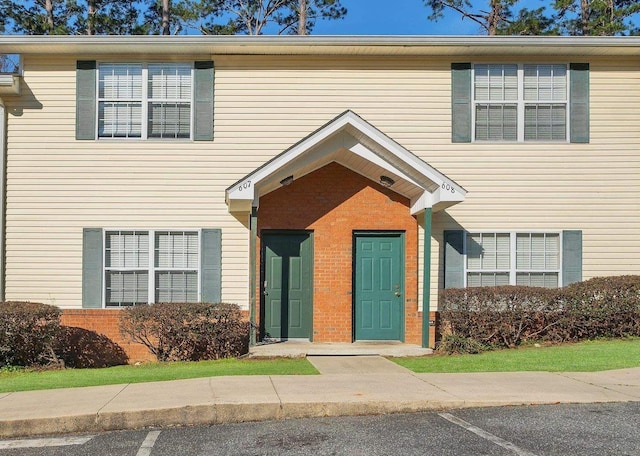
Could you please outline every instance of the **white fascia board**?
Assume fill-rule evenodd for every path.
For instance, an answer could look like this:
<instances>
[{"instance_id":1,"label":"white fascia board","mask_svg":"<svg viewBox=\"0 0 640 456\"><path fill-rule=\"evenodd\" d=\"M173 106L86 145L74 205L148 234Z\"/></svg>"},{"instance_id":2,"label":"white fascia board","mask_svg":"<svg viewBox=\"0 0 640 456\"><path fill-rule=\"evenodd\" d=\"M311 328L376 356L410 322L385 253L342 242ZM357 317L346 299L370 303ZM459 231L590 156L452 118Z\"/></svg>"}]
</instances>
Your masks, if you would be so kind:
<instances>
[{"instance_id":1,"label":"white fascia board","mask_svg":"<svg viewBox=\"0 0 640 456\"><path fill-rule=\"evenodd\" d=\"M400 178L424 190L425 194L412 200L412 213L416 213L428 207L432 207L441 202L459 202L464 200L467 191L371 125L352 111L346 111L333 120L250 174L226 190L226 202L231 207L233 201L245 201L241 206L246 206L246 201L252 201L253 206L257 206L259 197L257 189L260 183L316 146L326 141L344 129L357 140L356 144L350 145L349 150L368 161L388 170ZM383 157L387 153L396 157L400 163L406 163L407 167L438 186L431 194L425 186L426 182L420 183ZM357 137L363 135L382 149L381 153L374 151L360 142Z\"/></svg>"},{"instance_id":2,"label":"white fascia board","mask_svg":"<svg viewBox=\"0 0 640 456\"><path fill-rule=\"evenodd\" d=\"M434 212L441 210L463 201L465 198L465 194L457 192L450 183L443 182L439 188L432 193L426 191L418 197L411 200L411 214L414 215L419 213L428 208L432 208Z\"/></svg>"},{"instance_id":3,"label":"white fascia board","mask_svg":"<svg viewBox=\"0 0 640 456\"><path fill-rule=\"evenodd\" d=\"M362 119L358 118L360 122L359 129L369 136L371 139L383 147L402 161L406 163L428 179L436 183L440 186L444 183L455 189L456 192L464 196L467 192L462 187L429 165L421 159L379 131L372 128L369 124L363 123Z\"/></svg>"},{"instance_id":4,"label":"white fascia board","mask_svg":"<svg viewBox=\"0 0 640 456\"><path fill-rule=\"evenodd\" d=\"M295 145L284 153L278 156L241 180L227 190L227 202L234 199L251 200L257 199L256 186L263 180L268 177L291 161L294 160L307 151L328 138L344 127L347 122L346 117L342 116L330 123Z\"/></svg>"}]
</instances>

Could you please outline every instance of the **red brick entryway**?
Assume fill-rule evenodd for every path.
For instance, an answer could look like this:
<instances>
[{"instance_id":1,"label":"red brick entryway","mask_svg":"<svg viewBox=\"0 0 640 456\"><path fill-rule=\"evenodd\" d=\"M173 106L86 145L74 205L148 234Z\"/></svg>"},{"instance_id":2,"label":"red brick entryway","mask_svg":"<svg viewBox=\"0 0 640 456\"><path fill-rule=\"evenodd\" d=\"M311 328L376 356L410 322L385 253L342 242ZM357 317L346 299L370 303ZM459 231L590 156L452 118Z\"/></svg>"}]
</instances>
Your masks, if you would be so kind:
<instances>
[{"instance_id":1,"label":"red brick entryway","mask_svg":"<svg viewBox=\"0 0 640 456\"><path fill-rule=\"evenodd\" d=\"M403 233L404 247L404 329L405 343L421 344L421 315L418 311L418 226L416 218L410 214L409 199L339 164L333 162L267 194L260 197L258 213L258 241L256 246L258 259L261 251L260 241L261 233L271 230L285 230L308 231L313 233L313 333L312 338L314 342L351 342L353 338L353 274L354 232L388 232ZM260 296L261 289L256 289L256 295ZM260 278L260 271L256 271L256 276Z\"/></svg>"}]
</instances>

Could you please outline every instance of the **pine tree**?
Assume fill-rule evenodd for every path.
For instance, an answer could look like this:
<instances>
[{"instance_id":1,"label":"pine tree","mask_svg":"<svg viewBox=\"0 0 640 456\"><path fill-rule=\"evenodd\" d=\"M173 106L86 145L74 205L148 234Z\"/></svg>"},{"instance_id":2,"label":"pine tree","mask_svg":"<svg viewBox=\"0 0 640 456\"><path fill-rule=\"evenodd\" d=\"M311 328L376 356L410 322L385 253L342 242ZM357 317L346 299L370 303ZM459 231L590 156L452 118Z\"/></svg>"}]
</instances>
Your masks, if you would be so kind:
<instances>
[{"instance_id":1,"label":"pine tree","mask_svg":"<svg viewBox=\"0 0 640 456\"><path fill-rule=\"evenodd\" d=\"M478 24L483 33L490 35L496 35L501 28L508 24L512 16L511 8L518 0L490 0L486 8L479 7L477 2L472 2L469 0L424 0L424 3L431 9L432 13L428 18L431 20L437 21L443 17L446 10L451 10L456 12L461 15L463 20L468 19Z\"/></svg>"},{"instance_id":2,"label":"pine tree","mask_svg":"<svg viewBox=\"0 0 640 456\"><path fill-rule=\"evenodd\" d=\"M311 32L318 19L339 19L347 15L347 10L341 4L341 0L194 0L194 9L202 12L202 20L201 31L205 34L236 34L259 35L264 34L268 26L275 27L275 34L294 34L305 35ZM225 23L220 24L218 20L229 17Z\"/></svg>"}]
</instances>

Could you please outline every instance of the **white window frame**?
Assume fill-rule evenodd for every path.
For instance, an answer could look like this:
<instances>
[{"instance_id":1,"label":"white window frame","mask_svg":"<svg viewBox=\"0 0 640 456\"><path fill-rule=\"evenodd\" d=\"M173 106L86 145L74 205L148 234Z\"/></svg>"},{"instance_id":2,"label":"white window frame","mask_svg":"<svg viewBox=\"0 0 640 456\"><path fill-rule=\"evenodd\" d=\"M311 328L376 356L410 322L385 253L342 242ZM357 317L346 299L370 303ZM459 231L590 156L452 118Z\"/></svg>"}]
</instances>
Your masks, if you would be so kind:
<instances>
[{"instance_id":1,"label":"white window frame","mask_svg":"<svg viewBox=\"0 0 640 456\"><path fill-rule=\"evenodd\" d=\"M512 143L516 142L537 143L570 143L570 72L568 63L554 62L529 62L516 64L512 62L494 63L483 63L479 62L472 65L471 84L472 84L471 93L472 107L471 111L472 120L471 122L473 142L486 143ZM524 99L524 67L528 65L534 65L538 66L549 65L562 65L566 67L566 82L565 99L562 101L533 101ZM476 100L476 66L480 65L484 66L503 65L513 65L517 66L517 91L518 95L517 100L502 100L498 101L484 100ZM525 140L525 105L546 105L548 104L563 104L566 106L565 113L565 140ZM480 140L476 139L476 119L477 105L492 105L516 105L517 114L517 122L516 126L517 132L515 141L505 140Z\"/></svg>"},{"instance_id":2,"label":"white window frame","mask_svg":"<svg viewBox=\"0 0 640 456\"><path fill-rule=\"evenodd\" d=\"M468 277L469 273L508 273L509 277L509 285L517 285L517 273L553 273L557 274L558 280L558 287L561 287L563 282L562 273L563 236L561 231L555 230L473 230L464 232L463 241L464 263L464 287L468 288ZM510 265L509 269L472 269L468 268L468 236L475 234L509 234L510 248ZM558 269L518 269L516 253L517 251L517 234L523 234L527 235L536 234L552 234L558 236Z\"/></svg>"},{"instance_id":3,"label":"white window frame","mask_svg":"<svg viewBox=\"0 0 640 456\"><path fill-rule=\"evenodd\" d=\"M193 141L194 127L195 83L194 85L195 73L193 62L182 61L176 62L153 62L105 61L99 63L96 72L96 125L95 136L98 140L105 141L138 141L142 140L157 141ZM149 137L148 133L149 113L149 103L156 101L167 101L167 99L150 98L148 89L149 83L149 65L181 65L190 67L191 89L191 96L188 101L190 106L190 113L189 138L161 138ZM116 137L100 136L100 104L104 102L112 102L117 100L116 99L100 97L100 67L103 65L141 65L141 97L139 100L141 104L141 133L140 137ZM186 102L186 99L169 100L171 101L182 102ZM137 97L136 99L118 100L117 101L138 101Z\"/></svg>"},{"instance_id":4,"label":"white window frame","mask_svg":"<svg viewBox=\"0 0 640 456\"><path fill-rule=\"evenodd\" d=\"M125 272L134 271L146 271L148 274L148 297L147 304L154 304L156 301L155 297L156 289L156 272L172 271L181 272L195 271L197 274L197 302L201 301L202 292L201 288L202 266L201 250L202 242L202 229L156 229L134 228L103 228L102 268L103 279L102 294L102 308L121 308L132 307L125 305L107 305L107 283L106 279L108 271L121 271ZM156 247L156 233L163 233L168 232L197 233L198 243L196 268L179 268L155 267ZM149 240L148 264L146 268L142 267L106 267L107 233L122 232L147 233Z\"/></svg>"}]
</instances>

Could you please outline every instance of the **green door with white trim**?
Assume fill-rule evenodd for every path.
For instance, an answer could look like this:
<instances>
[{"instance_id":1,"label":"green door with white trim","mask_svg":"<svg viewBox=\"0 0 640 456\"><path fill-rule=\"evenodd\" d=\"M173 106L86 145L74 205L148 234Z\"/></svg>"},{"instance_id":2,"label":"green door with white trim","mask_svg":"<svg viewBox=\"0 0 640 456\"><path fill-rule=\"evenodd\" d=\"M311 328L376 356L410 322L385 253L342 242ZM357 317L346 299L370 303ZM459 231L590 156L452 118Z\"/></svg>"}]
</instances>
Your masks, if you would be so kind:
<instances>
[{"instance_id":1,"label":"green door with white trim","mask_svg":"<svg viewBox=\"0 0 640 456\"><path fill-rule=\"evenodd\" d=\"M302 338L310 340L312 327L312 237L310 233L299 233L292 233L262 234L263 250L262 292L263 302L263 336L267 338L282 339Z\"/></svg>"},{"instance_id":2,"label":"green door with white trim","mask_svg":"<svg viewBox=\"0 0 640 456\"><path fill-rule=\"evenodd\" d=\"M356 234L355 239L354 311L354 332L355 340L403 340L404 336L404 239L402 234Z\"/></svg>"}]
</instances>

